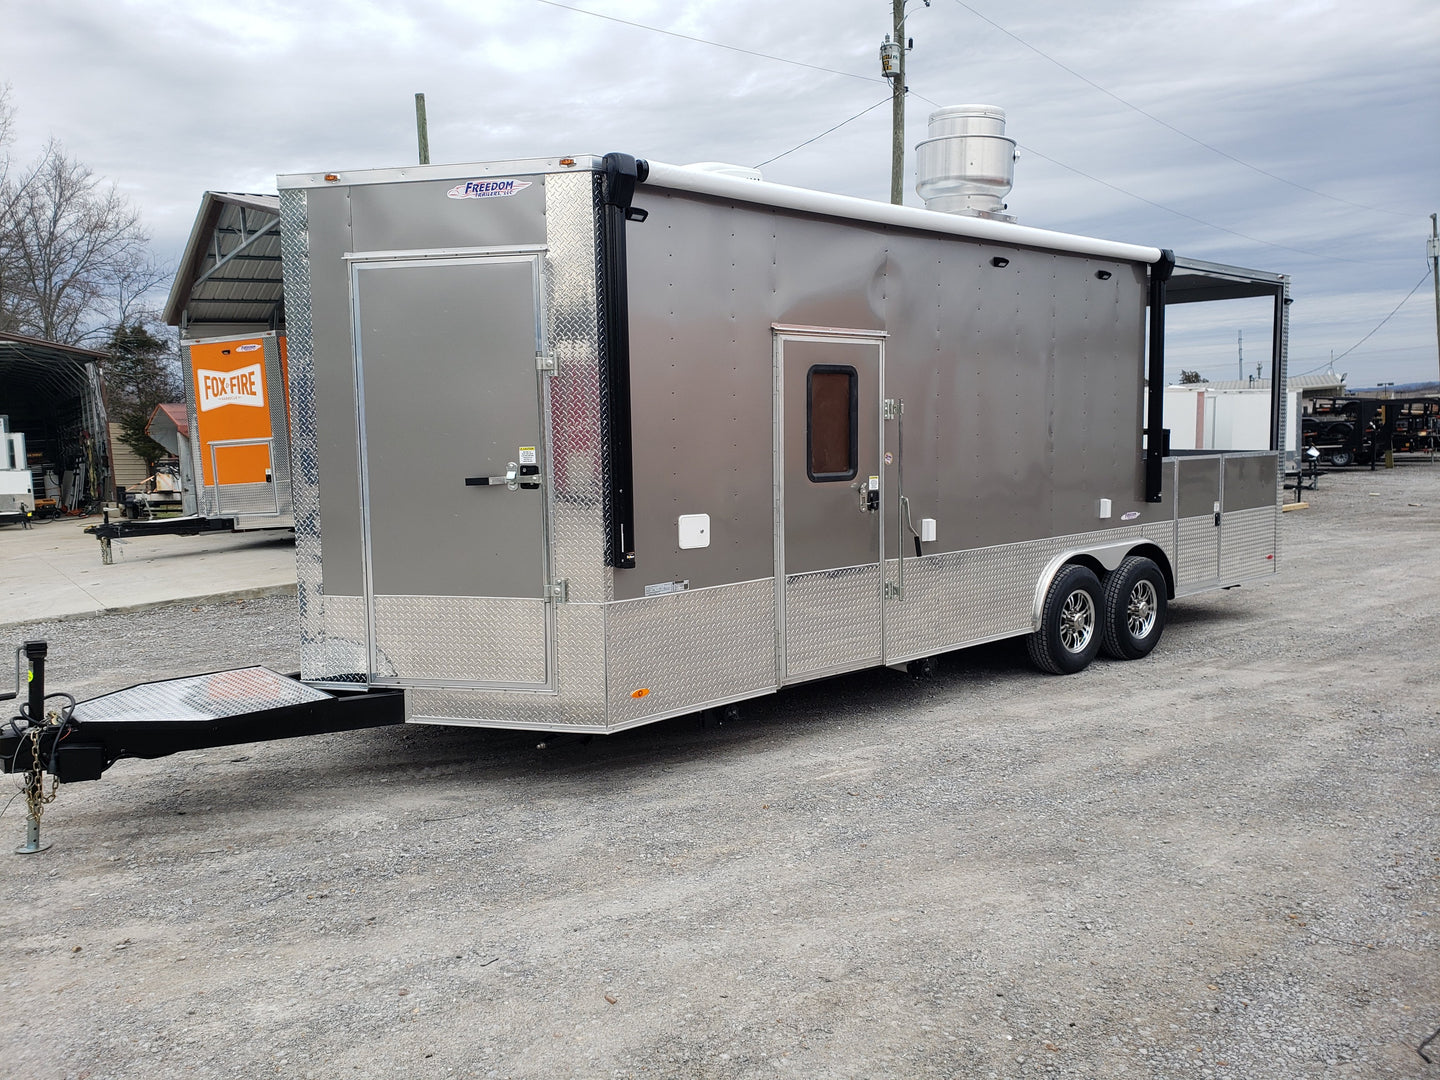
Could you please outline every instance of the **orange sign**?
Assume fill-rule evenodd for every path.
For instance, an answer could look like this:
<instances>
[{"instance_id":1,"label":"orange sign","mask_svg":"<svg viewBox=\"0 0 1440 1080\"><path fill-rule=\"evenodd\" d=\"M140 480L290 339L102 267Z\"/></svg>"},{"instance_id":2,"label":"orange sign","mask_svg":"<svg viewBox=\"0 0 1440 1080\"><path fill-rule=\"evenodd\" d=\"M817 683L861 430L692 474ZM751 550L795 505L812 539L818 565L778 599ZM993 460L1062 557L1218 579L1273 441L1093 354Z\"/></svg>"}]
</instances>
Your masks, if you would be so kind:
<instances>
[{"instance_id":1,"label":"orange sign","mask_svg":"<svg viewBox=\"0 0 1440 1080\"><path fill-rule=\"evenodd\" d=\"M257 337L190 344L189 351L204 485L262 483L271 479L271 439L273 435L270 414L263 339Z\"/></svg>"}]
</instances>

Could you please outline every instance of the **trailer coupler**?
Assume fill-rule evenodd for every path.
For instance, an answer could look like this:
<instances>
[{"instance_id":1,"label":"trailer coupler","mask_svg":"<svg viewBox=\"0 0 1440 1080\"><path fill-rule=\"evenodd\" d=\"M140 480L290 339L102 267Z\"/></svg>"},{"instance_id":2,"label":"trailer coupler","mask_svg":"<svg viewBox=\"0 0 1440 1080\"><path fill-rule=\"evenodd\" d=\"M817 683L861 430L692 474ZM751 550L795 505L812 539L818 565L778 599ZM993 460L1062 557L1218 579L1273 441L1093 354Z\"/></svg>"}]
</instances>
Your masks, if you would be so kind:
<instances>
[{"instance_id":1,"label":"trailer coupler","mask_svg":"<svg viewBox=\"0 0 1440 1080\"><path fill-rule=\"evenodd\" d=\"M24 790L28 808L27 843L18 850L21 854L45 850L39 841L39 818L60 784L96 780L120 758L157 758L184 751L400 724L406 721L404 694L399 688L331 693L262 667L244 668L142 684L78 703L69 694L44 694L44 668L47 643L33 640L17 651L17 669L22 659L29 661L27 704L0 729L0 770L26 775ZM48 796L44 791L44 774L53 778ZM0 695L0 701L20 696L16 693ZM46 700L57 703L47 711Z\"/></svg>"}]
</instances>

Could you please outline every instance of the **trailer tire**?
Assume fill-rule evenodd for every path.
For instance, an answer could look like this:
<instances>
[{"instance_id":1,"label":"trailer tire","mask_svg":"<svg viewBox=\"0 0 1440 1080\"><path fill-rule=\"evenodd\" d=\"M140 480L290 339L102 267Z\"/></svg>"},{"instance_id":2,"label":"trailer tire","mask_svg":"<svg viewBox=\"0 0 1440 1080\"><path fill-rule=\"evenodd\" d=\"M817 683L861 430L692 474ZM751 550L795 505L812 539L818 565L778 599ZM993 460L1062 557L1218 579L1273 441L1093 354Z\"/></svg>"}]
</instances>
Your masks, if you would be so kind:
<instances>
[{"instance_id":1,"label":"trailer tire","mask_svg":"<svg viewBox=\"0 0 1440 1080\"><path fill-rule=\"evenodd\" d=\"M1332 466L1346 466L1352 463L1352 453L1346 450L1332 451L1328 458Z\"/></svg>"},{"instance_id":2,"label":"trailer tire","mask_svg":"<svg viewBox=\"0 0 1440 1080\"><path fill-rule=\"evenodd\" d=\"M1123 560L1117 568L1106 576L1104 584L1104 614L1102 647L1107 656L1123 660L1139 659L1149 654L1156 646L1163 632L1167 608L1167 587L1165 577L1157 565L1148 558L1132 555Z\"/></svg>"},{"instance_id":3,"label":"trailer tire","mask_svg":"<svg viewBox=\"0 0 1440 1080\"><path fill-rule=\"evenodd\" d=\"M1061 569L1049 586L1042 609L1039 628L1027 637L1027 647L1031 661L1041 671L1052 674L1072 674L1088 666L1100 648L1102 636L1103 589L1097 576L1088 567L1072 564Z\"/></svg>"}]
</instances>

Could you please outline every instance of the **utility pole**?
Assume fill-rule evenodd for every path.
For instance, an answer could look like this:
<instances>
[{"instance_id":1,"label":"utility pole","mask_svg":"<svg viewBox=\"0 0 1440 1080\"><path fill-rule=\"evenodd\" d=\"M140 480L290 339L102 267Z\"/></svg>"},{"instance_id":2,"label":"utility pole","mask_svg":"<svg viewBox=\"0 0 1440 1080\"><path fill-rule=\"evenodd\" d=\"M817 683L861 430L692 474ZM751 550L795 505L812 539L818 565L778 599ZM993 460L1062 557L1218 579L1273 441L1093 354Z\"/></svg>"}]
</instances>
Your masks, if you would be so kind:
<instances>
[{"instance_id":1,"label":"utility pole","mask_svg":"<svg viewBox=\"0 0 1440 1080\"><path fill-rule=\"evenodd\" d=\"M898 73L892 80L892 151L891 204L902 205L904 198L903 192L905 153L904 140L906 87L905 82L905 55L907 50L904 35L904 0L892 0L893 32L893 41L899 45Z\"/></svg>"},{"instance_id":2,"label":"utility pole","mask_svg":"<svg viewBox=\"0 0 1440 1080\"><path fill-rule=\"evenodd\" d=\"M428 128L425 99L425 94L421 92L415 94L415 105L419 164L427 166L430 162L430 157L428 139Z\"/></svg>"},{"instance_id":3,"label":"utility pole","mask_svg":"<svg viewBox=\"0 0 1440 1080\"><path fill-rule=\"evenodd\" d=\"M1245 377L1244 370L1243 345L1243 329L1237 332L1237 367L1239 379L1243 381Z\"/></svg>"},{"instance_id":4,"label":"utility pole","mask_svg":"<svg viewBox=\"0 0 1440 1080\"><path fill-rule=\"evenodd\" d=\"M892 36L886 36L880 51L882 74L892 82L892 137L891 204L903 205L905 169L905 102L907 91L905 72L905 57L911 43L905 36L905 5L908 0L892 0ZM927 8L931 5L931 0L922 0Z\"/></svg>"},{"instance_id":5,"label":"utility pole","mask_svg":"<svg viewBox=\"0 0 1440 1080\"><path fill-rule=\"evenodd\" d=\"M1437 213L1430 214L1432 225L1432 233L1428 241L1428 254L1432 263L1431 270L1432 282L1435 292L1437 348L1440 352L1440 229L1437 229Z\"/></svg>"}]
</instances>

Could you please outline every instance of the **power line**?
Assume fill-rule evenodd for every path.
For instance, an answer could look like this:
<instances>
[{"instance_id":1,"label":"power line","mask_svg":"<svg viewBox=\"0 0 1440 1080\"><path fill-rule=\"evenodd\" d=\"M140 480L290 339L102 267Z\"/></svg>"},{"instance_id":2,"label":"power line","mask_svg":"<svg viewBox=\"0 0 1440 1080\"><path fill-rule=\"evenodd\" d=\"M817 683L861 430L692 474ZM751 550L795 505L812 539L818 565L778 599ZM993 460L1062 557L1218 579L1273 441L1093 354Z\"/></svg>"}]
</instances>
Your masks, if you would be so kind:
<instances>
[{"instance_id":1,"label":"power line","mask_svg":"<svg viewBox=\"0 0 1440 1080\"><path fill-rule=\"evenodd\" d=\"M1333 359L1338 361L1357 348L1372 336L1385 325L1430 277L1431 269L1427 264L1426 272L1400 303L1373 329L1355 344Z\"/></svg>"},{"instance_id":2,"label":"power line","mask_svg":"<svg viewBox=\"0 0 1440 1080\"><path fill-rule=\"evenodd\" d=\"M653 33L793 66L873 83L885 83L883 78L866 76L739 47L697 36L685 34L551 0L535 0L536 3L597 18ZM1022 147L1027 152L1069 171L1124 195L1171 214L1251 242L1313 258L1354 264L1360 261L1333 255L1326 255L1264 240L1214 223L1154 201L1111 182L1102 179L1028 147ZM960 0L955 0L963 7L1028 48L1086 82L1091 81L1061 63L968 6ZM761 164L768 164L818 139L878 106L879 102L862 112L777 156ZM941 108L938 102L907 88L907 95L936 108ZM1099 89L1139 112L1144 112L1105 89L1093 83Z\"/></svg>"},{"instance_id":3,"label":"power line","mask_svg":"<svg viewBox=\"0 0 1440 1080\"><path fill-rule=\"evenodd\" d=\"M582 14L678 39L711 46L742 54L821 72L869 82L886 82L883 78L868 76L799 61L665 29L551 0L534 0L534 2L560 9Z\"/></svg>"},{"instance_id":4,"label":"power line","mask_svg":"<svg viewBox=\"0 0 1440 1080\"><path fill-rule=\"evenodd\" d=\"M978 11L963 0L953 0L956 4L1033 52L1100 92L1176 134L1216 154L1259 174L1302 191L1349 206L1371 212L1409 219L1414 215L1365 205L1303 185L1269 171L1194 136L1129 101L1065 64Z\"/></svg>"},{"instance_id":5,"label":"power line","mask_svg":"<svg viewBox=\"0 0 1440 1080\"><path fill-rule=\"evenodd\" d=\"M810 144L868 113L878 107L891 101L891 97L888 95L843 121L773 157L759 163L754 167L758 169L790 154Z\"/></svg>"}]
</instances>

